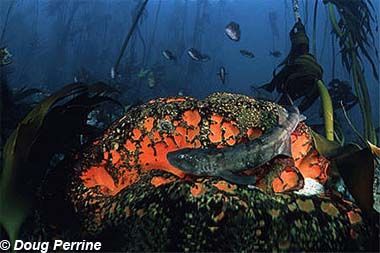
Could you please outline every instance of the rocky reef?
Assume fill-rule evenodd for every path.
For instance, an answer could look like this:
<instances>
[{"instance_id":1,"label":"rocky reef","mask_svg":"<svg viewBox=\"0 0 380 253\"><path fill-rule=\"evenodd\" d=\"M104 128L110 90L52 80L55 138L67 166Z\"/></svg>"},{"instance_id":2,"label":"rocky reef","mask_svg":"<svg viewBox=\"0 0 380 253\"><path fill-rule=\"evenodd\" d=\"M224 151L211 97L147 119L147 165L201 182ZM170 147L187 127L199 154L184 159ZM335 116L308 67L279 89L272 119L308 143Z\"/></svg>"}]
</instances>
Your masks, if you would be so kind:
<instances>
[{"instance_id":1,"label":"rocky reef","mask_svg":"<svg viewBox=\"0 0 380 253\"><path fill-rule=\"evenodd\" d=\"M370 232L362 213L356 204L324 186L328 180L329 161L318 153L314 146L308 127L302 122L292 134L292 157L278 157L257 169L244 171L250 175L256 175L255 185L236 185L217 178L188 175L169 164L166 158L168 152L187 147L197 148L214 146L221 148L249 141L276 127L279 106L273 103L258 100L242 95L223 93L215 93L202 100L186 97L178 97L157 99L132 109L123 117L112 124L101 138L97 139L82 153L73 155L69 164L73 172L68 179L67 195L74 208L84 237L103 241L104 250L151 251L340 251L365 250L369 242ZM308 180L315 182L323 190L312 193L304 191Z\"/></svg>"}]
</instances>

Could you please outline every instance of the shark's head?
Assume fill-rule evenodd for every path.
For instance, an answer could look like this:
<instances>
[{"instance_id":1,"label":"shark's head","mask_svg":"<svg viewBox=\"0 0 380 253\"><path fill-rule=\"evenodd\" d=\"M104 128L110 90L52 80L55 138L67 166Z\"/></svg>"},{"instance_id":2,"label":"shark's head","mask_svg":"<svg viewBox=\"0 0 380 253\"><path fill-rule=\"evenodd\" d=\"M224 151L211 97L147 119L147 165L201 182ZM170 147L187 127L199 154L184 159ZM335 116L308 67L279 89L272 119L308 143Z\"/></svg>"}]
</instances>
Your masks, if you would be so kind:
<instances>
[{"instance_id":1,"label":"shark's head","mask_svg":"<svg viewBox=\"0 0 380 253\"><path fill-rule=\"evenodd\" d=\"M192 154L194 149L188 148L184 148L186 149L175 150L177 151L170 152L167 154L167 158L170 164L176 167L181 169L183 171L190 174L197 174L200 172L198 167L197 169L198 164L198 159Z\"/></svg>"}]
</instances>

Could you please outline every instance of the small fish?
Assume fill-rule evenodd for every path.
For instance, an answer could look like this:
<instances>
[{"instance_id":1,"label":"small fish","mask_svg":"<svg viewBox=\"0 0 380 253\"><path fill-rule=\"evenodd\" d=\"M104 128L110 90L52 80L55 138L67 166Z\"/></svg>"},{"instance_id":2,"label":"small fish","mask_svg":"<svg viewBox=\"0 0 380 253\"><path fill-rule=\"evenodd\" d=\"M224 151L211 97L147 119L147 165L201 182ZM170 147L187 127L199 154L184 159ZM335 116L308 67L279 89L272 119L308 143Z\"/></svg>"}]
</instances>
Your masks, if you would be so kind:
<instances>
[{"instance_id":1,"label":"small fish","mask_svg":"<svg viewBox=\"0 0 380 253\"><path fill-rule=\"evenodd\" d=\"M149 72L148 77L148 87L152 89L156 86L156 80L153 72Z\"/></svg>"},{"instance_id":2,"label":"small fish","mask_svg":"<svg viewBox=\"0 0 380 253\"><path fill-rule=\"evenodd\" d=\"M176 57L172 52L168 50L164 50L163 52L162 50L162 55L163 55L165 59L172 61L176 61Z\"/></svg>"},{"instance_id":3,"label":"small fish","mask_svg":"<svg viewBox=\"0 0 380 253\"><path fill-rule=\"evenodd\" d=\"M179 91L178 91L177 95L180 96L184 96L184 92L181 90Z\"/></svg>"},{"instance_id":4,"label":"small fish","mask_svg":"<svg viewBox=\"0 0 380 253\"><path fill-rule=\"evenodd\" d=\"M219 78L223 84L225 84L226 78L226 77L228 74L226 71L226 70L223 66L219 68L219 72L216 74L220 77Z\"/></svg>"},{"instance_id":5,"label":"small fish","mask_svg":"<svg viewBox=\"0 0 380 253\"><path fill-rule=\"evenodd\" d=\"M280 51L276 50L272 51L270 51L269 55L270 55L276 58L280 57L282 55Z\"/></svg>"},{"instance_id":6,"label":"small fish","mask_svg":"<svg viewBox=\"0 0 380 253\"><path fill-rule=\"evenodd\" d=\"M145 78L149 72L149 69L147 69L141 68L140 71L139 71L137 76L139 77L137 78Z\"/></svg>"},{"instance_id":7,"label":"small fish","mask_svg":"<svg viewBox=\"0 0 380 253\"><path fill-rule=\"evenodd\" d=\"M238 23L231 21L225 28L225 33L229 39L233 40L234 41L239 41L241 36L241 34L240 27Z\"/></svg>"},{"instance_id":8,"label":"small fish","mask_svg":"<svg viewBox=\"0 0 380 253\"><path fill-rule=\"evenodd\" d=\"M0 66L3 66L8 65L12 63L12 58L11 60L12 55L8 50L6 47L2 47L4 48L0 48Z\"/></svg>"},{"instance_id":9,"label":"small fish","mask_svg":"<svg viewBox=\"0 0 380 253\"><path fill-rule=\"evenodd\" d=\"M187 52L191 59L195 60L196 61L201 61L205 62L210 60L210 57L208 55L204 55L199 52L199 51L194 48L190 48Z\"/></svg>"},{"instance_id":10,"label":"small fish","mask_svg":"<svg viewBox=\"0 0 380 253\"><path fill-rule=\"evenodd\" d=\"M305 120L304 116L300 114L298 108L292 106L287 110L280 110L279 119L279 124L267 133L249 142L235 145L231 147L199 149L187 148L169 152L167 156L169 163L187 173L202 176L217 176L236 184L251 184L255 183L255 176L250 176L235 174L245 170L259 167L279 155L283 155L291 157L291 139L290 135L301 121Z\"/></svg>"},{"instance_id":11,"label":"small fish","mask_svg":"<svg viewBox=\"0 0 380 253\"><path fill-rule=\"evenodd\" d=\"M241 52L240 53L244 56L248 58L254 58L255 57L253 53L250 51L243 49L239 51Z\"/></svg>"},{"instance_id":12,"label":"small fish","mask_svg":"<svg viewBox=\"0 0 380 253\"><path fill-rule=\"evenodd\" d=\"M116 72L113 66L111 69L110 76L111 74L111 79L115 79L116 75Z\"/></svg>"}]
</instances>

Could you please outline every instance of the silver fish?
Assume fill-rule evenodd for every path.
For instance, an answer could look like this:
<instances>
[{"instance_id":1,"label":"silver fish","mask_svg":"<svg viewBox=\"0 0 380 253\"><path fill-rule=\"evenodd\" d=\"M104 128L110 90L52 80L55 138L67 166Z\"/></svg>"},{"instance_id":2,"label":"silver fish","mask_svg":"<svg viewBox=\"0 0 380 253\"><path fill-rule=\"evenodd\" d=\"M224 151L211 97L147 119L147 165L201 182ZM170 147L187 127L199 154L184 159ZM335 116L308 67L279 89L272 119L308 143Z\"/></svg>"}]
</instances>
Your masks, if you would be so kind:
<instances>
[{"instance_id":1,"label":"silver fish","mask_svg":"<svg viewBox=\"0 0 380 253\"><path fill-rule=\"evenodd\" d=\"M190 48L187 52L191 59L195 60L196 61L201 61L202 57L202 55L199 51L194 48Z\"/></svg>"},{"instance_id":2,"label":"silver fish","mask_svg":"<svg viewBox=\"0 0 380 253\"><path fill-rule=\"evenodd\" d=\"M239 41L240 39L241 34L240 27L238 23L231 21L225 28L225 33L227 36L229 38L234 41Z\"/></svg>"},{"instance_id":3,"label":"silver fish","mask_svg":"<svg viewBox=\"0 0 380 253\"><path fill-rule=\"evenodd\" d=\"M167 156L169 163L187 173L202 176L217 176L236 184L251 184L255 183L255 176L240 175L236 174L245 170L256 168L271 160L278 155L291 156L291 139L290 135L295 129L300 121L304 121L305 117L299 113L298 107L291 107L287 110L280 110L279 119L279 125L275 127L267 133L258 138L246 143L236 145L231 147L219 148L211 148L197 149L187 148L169 152Z\"/></svg>"},{"instance_id":4,"label":"silver fish","mask_svg":"<svg viewBox=\"0 0 380 253\"><path fill-rule=\"evenodd\" d=\"M206 62L210 60L210 57L208 55L204 55L199 52L198 50L194 48L190 48L187 52L191 59L196 60L194 61L199 61Z\"/></svg>"},{"instance_id":5,"label":"silver fish","mask_svg":"<svg viewBox=\"0 0 380 253\"><path fill-rule=\"evenodd\" d=\"M281 52L277 50L273 50L275 51L270 51L269 55L273 56L273 57L277 58L281 56Z\"/></svg>"},{"instance_id":6,"label":"silver fish","mask_svg":"<svg viewBox=\"0 0 380 253\"><path fill-rule=\"evenodd\" d=\"M222 84L225 84L226 78L226 76L229 74L225 71L227 70L222 66L221 68L220 66L219 72L216 74L218 75L220 80L221 80Z\"/></svg>"},{"instance_id":7,"label":"silver fish","mask_svg":"<svg viewBox=\"0 0 380 253\"><path fill-rule=\"evenodd\" d=\"M164 50L163 52L162 50L162 55L163 55L165 59L170 60L176 61L176 57L175 56L172 52L168 50Z\"/></svg>"},{"instance_id":8,"label":"silver fish","mask_svg":"<svg viewBox=\"0 0 380 253\"><path fill-rule=\"evenodd\" d=\"M240 53L244 56L248 58L254 58L255 57L253 53L250 51L243 49L239 51L241 52Z\"/></svg>"}]
</instances>

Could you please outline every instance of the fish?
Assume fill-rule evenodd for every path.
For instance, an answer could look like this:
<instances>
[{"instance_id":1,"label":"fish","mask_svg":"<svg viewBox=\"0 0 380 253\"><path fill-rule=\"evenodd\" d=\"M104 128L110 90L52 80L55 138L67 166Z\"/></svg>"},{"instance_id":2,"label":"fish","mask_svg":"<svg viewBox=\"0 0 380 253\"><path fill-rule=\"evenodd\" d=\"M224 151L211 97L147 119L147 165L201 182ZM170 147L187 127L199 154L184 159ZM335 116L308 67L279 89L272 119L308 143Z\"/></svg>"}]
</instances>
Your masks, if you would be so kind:
<instances>
[{"instance_id":1,"label":"fish","mask_svg":"<svg viewBox=\"0 0 380 253\"><path fill-rule=\"evenodd\" d=\"M237 23L233 21L232 20L225 28L225 33L229 39L231 39L233 41L239 41L241 36L241 34L240 25Z\"/></svg>"},{"instance_id":2,"label":"fish","mask_svg":"<svg viewBox=\"0 0 380 253\"><path fill-rule=\"evenodd\" d=\"M192 59L196 61L200 61L205 62L210 60L210 57L207 55L201 54L198 50L194 48L190 48L187 52L191 59Z\"/></svg>"},{"instance_id":3,"label":"fish","mask_svg":"<svg viewBox=\"0 0 380 253\"><path fill-rule=\"evenodd\" d=\"M280 57L282 55L280 51L276 50L272 51L270 51L269 55L270 55L276 58Z\"/></svg>"},{"instance_id":4,"label":"fish","mask_svg":"<svg viewBox=\"0 0 380 253\"><path fill-rule=\"evenodd\" d=\"M147 69L141 68L137 75L139 79L140 78L144 78L150 73L149 70L150 69Z\"/></svg>"},{"instance_id":5,"label":"fish","mask_svg":"<svg viewBox=\"0 0 380 253\"><path fill-rule=\"evenodd\" d=\"M155 76L153 72L149 72L148 77L148 87L151 89L155 87L156 85L156 80Z\"/></svg>"},{"instance_id":6,"label":"fish","mask_svg":"<svg viewBox=\"0 0 380 253\"><path fill-rule=\"evenodd\" d=\"M225 68L222 66L219 68L219 72L216 74L220 77L219 78L224 85L226 80L226 75L228 75L228 73L227 73Z\"/></svg>"},{"instance_id":7,"label":"fish","mask_svg":"<svg viewBox=\"0 0 380 253\"><path fill-rule=\"evenodd\" d=\"M244 56L248 58L254 58L255 56L252 52L244 49L243 49L239 51L241 52L240 53Z\"/></svg>"},{"instance_id":8,"label":"fish","mask_svg":"<svg viewBox=\"0 0 380 253\"><path fill-rule=\"evenodd\" d=\"M0 47L0 66L3 66L8 65L12 63L12 55L8 50L6 47L2 47L1 49Z\"/></svg>"},{"instance_id":9,"label":"fish","mask_svg":"<svg viewBox=\"0 0 380 253\"><path fill-rule=\"evenodd\" d=\"M201 176L214 176L219 177L236 184L251 184L255 183L255 176L240 175L236 174L248 169L254 169L261 166L276 157L280 155L291 157L291 134L296 128L298 124L306 119L299 111L297 107L291 106L286 110L281 108L279 116L279 124L267 133L251 141L230 147L220 148L185 148L167 153L167 159L171 165L182 170L186 173Z\"/></svg>"},{"instance_id":10,"label":"fish","mask_svg":"<svg viewBox=\"0 0 380 253\"><path fill-rule=\"evenodd\" d=\"M162 55L163 55L165 59L172 61L176 61L176 56L169 50L164 50L163 52L162 50Z\"/></svg>"}]
</instances>

